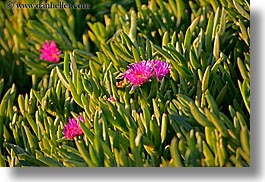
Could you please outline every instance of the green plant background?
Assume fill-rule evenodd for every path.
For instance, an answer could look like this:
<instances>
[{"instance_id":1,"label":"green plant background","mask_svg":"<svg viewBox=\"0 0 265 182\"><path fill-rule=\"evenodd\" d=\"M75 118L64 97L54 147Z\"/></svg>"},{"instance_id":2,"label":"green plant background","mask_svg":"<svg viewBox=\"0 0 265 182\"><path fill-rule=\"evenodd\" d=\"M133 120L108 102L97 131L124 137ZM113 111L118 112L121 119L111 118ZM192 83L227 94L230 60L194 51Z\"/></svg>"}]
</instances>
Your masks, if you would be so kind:
<instances>
[{"instance_id":1,"label":"green plant background","mask_svg":"<svg viewBox=\"0 0 265 182\"><path fill-rule=\"evenodd\" d=\"M40 166L55 167L168 167L208 167L245 167L250 166L250 9L249 0L199 0L187 1L183 0L115 1L105 1L75 1L75 3L88 3L91 8L85 9L42 10L32 9L7 9L4 2L0 2L0 144L0 166L13 167ZM118 87L122 74L130 63L157 58L169 62L171 66L170 74L160 82L152 81L132 90L130 84L125 84L123 88ZM62 52L59 64L52 64L39 59L40 49L45 40L54 40ZM62 132L69 117L77 117L80 113L86 121L80 124L84 134L71 140L64 140ZM113 95L116 103L111 103L106 100ZM20 3L28 3L31 1L21 0Z\"/></svg>"}]
</instances>

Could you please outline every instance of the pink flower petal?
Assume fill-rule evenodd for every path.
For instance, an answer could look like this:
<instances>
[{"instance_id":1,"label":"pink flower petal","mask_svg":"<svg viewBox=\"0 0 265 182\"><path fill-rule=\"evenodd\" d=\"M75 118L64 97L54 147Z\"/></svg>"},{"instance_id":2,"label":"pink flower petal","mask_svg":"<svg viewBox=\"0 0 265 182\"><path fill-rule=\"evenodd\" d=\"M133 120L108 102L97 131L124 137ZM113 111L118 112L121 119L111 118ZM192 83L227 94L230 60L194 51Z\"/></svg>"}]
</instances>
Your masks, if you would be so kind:
<instances>
[{"instance_id":1,"label":"pink flower petal","mask_svg":"<svg viewBox=\"0 0 265 182\"><path fill-rule=\"evenodd\" d=\"M83 132L75 118L69 118L68 121L68 123L66 124L64 129L63 132L62 132L65 138L68 139L72 140L74 137L79 136L83 134ZM79 114L78 119L82 122L84 122L84 120L82 116L80 115Z\"/></svg>"},{"instance_id":2,"label":"pink flower petal","mask_svg":"<svg viewBox=\"0 0 265 182\"><path fill-rule=\"evenodd\" d=\"M46 40L44 44L42 45L42 49L39 51L41 52L40 59L45 60L49 62L56 63L59 61L60 57L59 57L61 52L57 47L56 43L55 42L55 41L50 40Z\"/></svg>"}]
</instances>

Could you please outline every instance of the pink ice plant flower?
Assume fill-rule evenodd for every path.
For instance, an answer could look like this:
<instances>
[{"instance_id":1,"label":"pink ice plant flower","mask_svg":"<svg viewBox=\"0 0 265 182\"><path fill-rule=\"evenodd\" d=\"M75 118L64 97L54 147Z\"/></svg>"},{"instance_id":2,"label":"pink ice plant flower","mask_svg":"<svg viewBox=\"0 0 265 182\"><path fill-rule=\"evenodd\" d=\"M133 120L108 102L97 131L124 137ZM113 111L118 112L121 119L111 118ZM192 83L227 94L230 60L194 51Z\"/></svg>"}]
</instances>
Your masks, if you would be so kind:
<instances>
[{"instance_id":1,"label":"pink ice plant flower","mask_svg":"<svg viewBox=\"0 0 265 182\"><path fill-rule=\"evenodd\" d=\"M124 78L129 82L130 82L133 87L136 86L140 86L150 79L155 75L156 75L156 79L159 81L169 73L170 68L170 64L166 63L168 62L161 61L157 59L158 60L149 60L147 61L143 60L138 63L129 64L128 69L124 74L123 77Z\"/></svg>"},{"instance_id":2,"label":"pink ice plant flower","mask_svg":"<svg viewBox=\"0 0 265 182\"><path fill-rule=\"evenodd\" d=\"M159 81L169 73L170 69L170 64L169 64L166 62L164 62L159 60L155 60L154 63L155 67L154 71L157 79Z\"/></svg>"},{"instance_id":3,"label":"pink ice plant flower","mask_svg":"<svg viewBox=\"0 0 265 182\"><path fill-rule=\"evenodd\" d=\"M134 63L129 65L128 68L128 70L124 73L123 77L134 86L140 86L143 84L153 76L153 69L150 65L154 64L152 62L143 60L138 63Z\"/></svg>"},{"instance_id":4,"label":"pink ice plant flower","mask_svg":"<svg viewBox=\"0 0 265 182\"><path fill-rule=\"evenodd\" d=\"M83 132L78 123L76 119L74 118L69 118L68 121L68 123L66 124L64 129L62 133L63 133L64 137L67 139L72 140L74 137L79 136L83 134ZM82 116L80 115L79 114L78 119L79 121L84 122L84 120Z\"/></svg>"},{"instance_id":5,"label":"pink ice plant flower","mask_svg":"<svg viewBox=\"0 0 265 182\"><path fill-rule=\"evenodd\" d=\"M112 103L114 103L116 101L114 97L110 96L112 97L107 98L108 101Z\"/></svg>"},{"instance_id":6,"label":"pink ice plant flower","mask_svg":"<svg viewBox=\"0 0 265 182\"><path fill-rule=\"evenodd\" d=\"M54 42L56 41L50 40L46 40L44 44L42 45L42 49L39 51L41 52L40 59L45 60L49 62L56 63L58 62L60 58L59 56L61 52L57 47L56 43Z\"/></svg>"}]
</instances>

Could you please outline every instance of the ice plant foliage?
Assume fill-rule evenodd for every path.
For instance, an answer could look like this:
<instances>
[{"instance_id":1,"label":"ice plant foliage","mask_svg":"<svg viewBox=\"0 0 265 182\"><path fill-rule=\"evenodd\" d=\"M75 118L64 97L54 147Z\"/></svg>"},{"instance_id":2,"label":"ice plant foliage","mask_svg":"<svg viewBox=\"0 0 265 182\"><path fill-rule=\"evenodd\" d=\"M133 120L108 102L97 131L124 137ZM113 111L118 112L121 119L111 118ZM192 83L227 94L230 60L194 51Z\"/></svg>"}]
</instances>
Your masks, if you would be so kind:
<instances>
[{"instance_id":1,"label":"ice plant foliage","mask_svg":"<svg viewBox=\"0 0 265 182\"><path fill-rule=\"evenodd\" d=\"M158 60L151 60L145 61L147 60L143 60L138 63L129 64L128 69L124 74L123 77L124 78L129 82L130 82L133 87L138 86L140 86L150 79L151 79L155 74L158 81L159 81L168 74L170 69L170 65L168 63Z\"/></svg>"},{"instance_id":2,"label":"ice plant foliage","mask_svg":"<svg viewBox=\"0 0 265 182\"><path fill-rule=\"evenodd\" d=\"M74 118L70 118L69 117L68 122L65 126L64 131L63 129L63 134L66 139L70 139L71 140L76 136L82 135L83 133L83 132L78 123L76 119ZM78 119L79 121L84 122L84 120L82 116L80 115L79 114Z\"/></svg>"},{"instance_id":3,"label":"ice plant foliage","mask_svg":"<svg viewBox=\"0 0 265 182\"><path fill-rule=\"evenodd\" d=\"M59 61L59 56L61 52L57 47L56 43L55 42L55 41L50 40L46 40L44 44L42 45L42 49L39 51L41 52L40 59L45 60L49 62L56 63Z\"/></svg>"}]
</instances>

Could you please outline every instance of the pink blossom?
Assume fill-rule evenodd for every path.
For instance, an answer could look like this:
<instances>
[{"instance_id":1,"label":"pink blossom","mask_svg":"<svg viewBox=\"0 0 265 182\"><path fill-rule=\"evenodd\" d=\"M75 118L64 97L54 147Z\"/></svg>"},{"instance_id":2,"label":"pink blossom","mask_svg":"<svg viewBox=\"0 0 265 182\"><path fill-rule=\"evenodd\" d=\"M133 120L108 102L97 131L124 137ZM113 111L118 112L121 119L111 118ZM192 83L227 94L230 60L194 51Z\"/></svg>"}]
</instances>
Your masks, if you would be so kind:
<instances>
[{"instance_id":1,"label":"pink blossom","mask_svg":"<svg viewBox=\"0 0 265 182\"><path fill-rule=\"evenodd\" d=\"M112 103L114 103L116 101L114 97L110 96L112 97L107 98L108 101Z\"/></svg>"},{"instance_id":2,"label":"pink blossom","mask_svg":"<svg viewBox=\"0 0 265 182\"><path fill-rule=\"evenodd\" d=\"M156 75L156 79L159 81L169 73L170 68L170 64L166 63L168 62L161 61L157 59L158 60L149 60L147 61L143 60L138 63L134 63L128 66L128 70L124 73L123 78L125 78L133 87L136 86L140 86L150 79L155 75Z\"/></svg>"},{"instance_id":3,"label":"pink blossom","mask_svg":"<svg viewBox=\"0 0 265 182\"><path fill-rule=\"evenodd\" d=\"M170 68L170 64L166 63L168 62L159 61L161 60L157 60L153 62L155 63L155 68L154 70L157 80L159 81L169 73Z\"/></svg>"},{"instance_id":4,"label":"pink blossom","mask_svg":"<svg viewBox=\"0 0 265 182\"><path fill-rule=\"evenodd\" d=\"M146 82L147 80L153 76L153 70L150 65L154 64L152 62L143 60L138 63L134 63L128 66L128 70L125 72L123 77L127 80L133 85L131 86L140 86Z\"/></svg>"},{"instance_id":5,"label":"pink blossom","mask_svg":"<svg viewBox=\"0 0 265 182\"><path fill-rule=\"evenodd\" d=\"M63 134L66 139L70 139L71 140L76 136L82 135L83 133L83 132L75 118L70 118L69 117L68 122L65 126L64 131L63 129ZM78 119L82 122L84 122L84 120L82 116L80 115L79 114Z\"/></svg>"},{"instance_id":6,"label":"pink blossom","mask_svg":"<svg viewBox=\"0 0 265 182\"><path fill-rule=\"evenodd\" d=\"M61 52L57 47L56 43L55 42L55 41L50 40L46 40L44 44L42 45L42 49L39 51L41 52L40 59L45 60L49 62L56 63L58 62L60 58L59 56Z\"/></svg>"}]
</instances>

